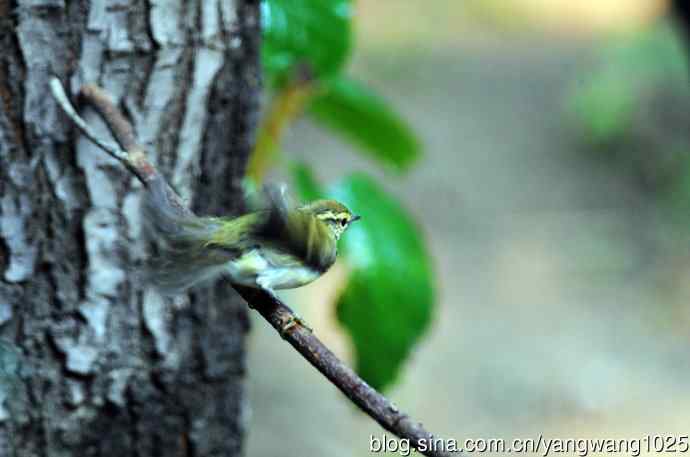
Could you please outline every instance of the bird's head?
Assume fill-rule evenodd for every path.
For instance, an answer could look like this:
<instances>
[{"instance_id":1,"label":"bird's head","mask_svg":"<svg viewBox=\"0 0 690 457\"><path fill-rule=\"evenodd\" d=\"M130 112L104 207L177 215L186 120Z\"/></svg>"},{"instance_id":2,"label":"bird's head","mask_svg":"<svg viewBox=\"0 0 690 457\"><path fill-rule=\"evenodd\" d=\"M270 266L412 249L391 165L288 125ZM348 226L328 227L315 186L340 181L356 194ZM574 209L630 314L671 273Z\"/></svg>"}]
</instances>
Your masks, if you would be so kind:
<instances>
[{"instance_id":1,"label":"bird's head","mask_svg":"<svg viewBox=\"0 0 690 457\"><path fill-rule=\"evenodd\" d=\"M309 213L326 224L332 231L336 239L339 239L342 234L349 226L353 222L360 219L360 216L354 214L344 205L334 200L329 200L325 199L311 202L298 208L300 211L304 211Z\"/></svg>"}]
</instances>

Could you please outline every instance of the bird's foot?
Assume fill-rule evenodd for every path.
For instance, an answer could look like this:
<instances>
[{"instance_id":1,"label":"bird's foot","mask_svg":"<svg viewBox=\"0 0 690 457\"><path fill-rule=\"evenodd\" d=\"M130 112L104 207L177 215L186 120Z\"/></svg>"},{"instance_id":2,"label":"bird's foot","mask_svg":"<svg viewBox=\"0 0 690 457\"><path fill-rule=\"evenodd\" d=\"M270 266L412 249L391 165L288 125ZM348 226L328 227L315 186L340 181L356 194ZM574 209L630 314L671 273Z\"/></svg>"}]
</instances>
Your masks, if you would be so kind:
<instances>
[{"instance_id":1,"label":"bird's foot","mask_svg":"<svg viewBox=\"0 0 690 457\"><path fill-rule=\"evenodd\" d=\"M279 331L281 335L281 337L285 338L289 330L299 325L310 332L313 332L313 330L301 317L296 314L292 314L281 327Z\"/></svg>"},{"instance_id":2,"label":"bird's foot","mask_svg":"<svg viewBox=\"0 0 690 457\"><path fill-rule=\"evenodd\" d=\"M297 314L293 312L281 325L279 331L280 335L284 338L287 336L287 332L293 328L298 325L309 331L311 333L313 333L313 329ZM261 288L275 300L280 301L275 291L262 281L257 282Z\"/></svg>"}]
</instances>

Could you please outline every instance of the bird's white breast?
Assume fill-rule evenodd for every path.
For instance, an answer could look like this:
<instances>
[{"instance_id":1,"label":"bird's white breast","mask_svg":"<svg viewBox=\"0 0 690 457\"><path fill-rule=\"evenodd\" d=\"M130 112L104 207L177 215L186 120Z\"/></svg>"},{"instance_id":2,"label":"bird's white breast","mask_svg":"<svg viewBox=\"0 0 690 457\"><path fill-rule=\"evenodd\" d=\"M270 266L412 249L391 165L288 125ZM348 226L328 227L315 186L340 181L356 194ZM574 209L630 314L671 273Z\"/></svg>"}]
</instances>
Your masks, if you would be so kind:
<instances>
[{"instance_id":1,"label":"bird's white breast","mask_svg":"<svg viewBox=\"0 0 690 457\"><path fill-rule=\"evenodd\" d=\"M273 263L264 256L261 249L254 249L227 264L227 270L233 282L252 287L259 287L272 290L294 288L310 283L319 277L321 273L314 269L303 265L295 259L282 265Z\"/></svg>"}]
</instances>

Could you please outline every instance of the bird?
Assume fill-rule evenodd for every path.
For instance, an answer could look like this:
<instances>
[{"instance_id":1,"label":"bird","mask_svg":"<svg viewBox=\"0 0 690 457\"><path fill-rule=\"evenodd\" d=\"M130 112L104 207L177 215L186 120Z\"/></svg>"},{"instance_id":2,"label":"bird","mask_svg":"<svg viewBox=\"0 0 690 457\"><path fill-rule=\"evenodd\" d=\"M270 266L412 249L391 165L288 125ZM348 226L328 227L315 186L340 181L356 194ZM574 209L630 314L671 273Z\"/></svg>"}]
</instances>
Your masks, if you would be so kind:
<instances>
[{"instance_id":1,"label":"bird","mask_svg":"<svg viewBox=\"0 0 690 457\"><path fill-rule=\"evenodd\" d=\"M200 217L189 214L182 216L164 204L164 195L154 190L149 192L144 205L148 231L157 243L158 253L149 264L149 277L158 290L168 295L180 293L192 287L220 276L228 277L232 284L264 289L270 292L277 290L295 288L311 283L325 273L335 262L337 255L337 243L342 235L360 216L354 214L343 204L333 199L320 199L294 207L288 205L284 187L265 186L263 204L253 203L250 211L237 217Z\"/></svg>"}]
</instances>

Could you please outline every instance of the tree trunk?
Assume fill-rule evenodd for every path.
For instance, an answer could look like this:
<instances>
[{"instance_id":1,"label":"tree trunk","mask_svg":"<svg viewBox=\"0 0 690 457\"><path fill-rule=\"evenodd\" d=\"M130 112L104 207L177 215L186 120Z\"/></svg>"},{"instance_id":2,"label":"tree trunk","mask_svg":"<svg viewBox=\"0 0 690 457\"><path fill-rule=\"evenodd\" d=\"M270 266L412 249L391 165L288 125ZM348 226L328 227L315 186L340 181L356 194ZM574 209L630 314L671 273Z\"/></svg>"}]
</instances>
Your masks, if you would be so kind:
<instances>
[{"instance_id":1,"label":"tree trunk","mask_svg":"<svg viewBox=\"0 0 690 457\"><path fill-rule=\"evenodd\" d=\"M49 76L56 75L75 92L84 83L99 83L124 106L151 158L199 214L226 214L238 209L238 178L242 176L253 138L259 87L258 45L259 35L258 0L0 0L0 339L0 456L240 456L245 422L244 344L248 323L245 305L228 285L219 284L170 301L150 290L137 272L147 253L138 207L142 189L124 168L76 133L48 93ZM81 110L86 120L107 136L107 129L92 109Z\"/></svg>"}]
</instances>

